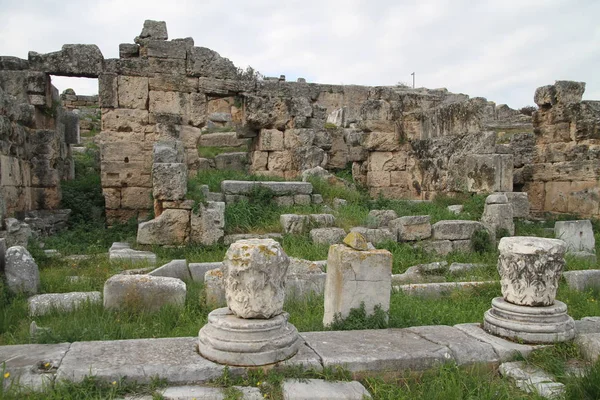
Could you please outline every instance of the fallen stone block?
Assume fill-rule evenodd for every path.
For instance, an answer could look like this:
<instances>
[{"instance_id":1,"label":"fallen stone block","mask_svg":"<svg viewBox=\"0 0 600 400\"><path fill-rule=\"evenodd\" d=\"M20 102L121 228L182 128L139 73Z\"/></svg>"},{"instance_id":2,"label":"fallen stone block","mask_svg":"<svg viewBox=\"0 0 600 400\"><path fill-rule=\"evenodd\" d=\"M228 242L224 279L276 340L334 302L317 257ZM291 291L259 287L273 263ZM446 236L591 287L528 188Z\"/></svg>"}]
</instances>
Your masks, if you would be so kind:
<instances>
[{"instance_id":1,"label":"fallen stone block","mask_svg":"<svg viewBox=\"0 0 600 400\"><path fill-rule=\"evenodd\" d=\"M239 240L252 239L252 238L261 239L265 239L270 238L276 240L281 240L283 236L279 233L269 233L265 234L236 234L226 235L223 240L225 245L229 245Z\"/></svg>"},{"instance_id":2,"label":"fallen stone block","mask_svg":"<svg viewBox=\"0 0 600 400\"><path fill-rule=\"evenodd\" d=\"M17 384L21 387L31 388L37 391L42 391L52 385L56 376L56 370L60 365L71 345L70 343L63 343L59 344L31 344L0 346L0 363L2 363L4 370L11 375L7 378L3 377L5 388L12 383ZM39 367L42 361L42 365L49 364L43 370Z\"/></svg>"},{"instance_id":3,"label":"fallen stone block","mask_svg":"<svg viewBox=\"0 0 600 400\"><path fill-rule=\"evenodd\" d=\"M191 275L187 263L186 259L182 259L178 260L173 260L166 264L150 272L148 275L154 276L158 276L169 277L180 279L184 281L191 279Z\"/></svg>"},{"instance_id":4,"label":"fallen stone block","mask_svg":"<svg viewBox=\"0 0 600 400\"><path fill-rule=\"evenodd\" d=\"M395 290L399 290L406 294L420 296L437 298L450 293L455 290L469 289L474 287L494 284L497 282L491 281L474 281L472 282L449 282L433 283L413 284L409 284L397 286L393 286Z\"/></svg>"},{"instance_id":5,"label":"fallen stone block","mask_svg":"<svg viewBox=\"0 0 600 400\"><path fill-rule=\"evenodd\" d=\"M210 309L214 309L226 306L227 305L226 300L225 291L223 283L223 273L221 267L217 269L208 270L205 274L204 280L205 290L205 298L206 304Z\"/></svg>"},{"instance_id":6,"label":"fallen stone block","mask_svg":"<svg viewBox=\"0 0 600 400\"><path fill-rule=\"evenodd\" d=\"M373 229L368 228L364 227L355 227L351 229L351 232L355 232L361 234L367 241L372 243L373 245L377 245L387 241L391 241L395 242L396 238L390 229L383 228Z\"/></svg>"},{"instance_id":7,"label":"fallen stone block","mask_svg":"<svg viewBox=\"0 0 600 400\"><path fill-rule=\"evenodd\" d=\"M324 268L326 264L327 260L317 261L312 261L293 257L289 257L288 275L293 274L298 274L302 275L307 274L320 273L324 272Z\"/></svg>"},{"instance_id":8,"label":"fallen stone block","mask_svg":"<svg viewBox=\"0 0 600 400\"><path fill-rule=\"evenodd\" d=\"M302 400L306 399L319 400L357 400L370 399L371 395L362 384L356 381L348 382L335 382L316 379L299 380L289 379L285 379L282 384L283 400Z\"/></svg>"},{"instance_id":9,"label":"fallen stone block","mask_svg":"<svg viewBox=\"0 0 600 400\"><path fill-rule=\"evenodd\" d=\"M158 277L147 275L115 275L105 282L103 295L104 301L104 307L107 309L127 309L151 311L157 311L166 305L171 305L179 307L183 307L185 302L186 294L186 286L184 282L177 278L165 277Z\"/></svg>"},{"instance_id":10,"label":"fallen stone block","mask_svg":"<svg viewBox=\"0 0 600 400\"><path fill-rule=\"evenodd\" d=\"M206 272L210 270L219 269L222 267L222 262L209 262L205 263L189 263L188 267L191 275L191 279L196 282L204 282Z\"/></svg>"},{"instance_id":11,"label":"fallen stone block","mask_svg":"<svg viewBox=\"0 0 600 400\"><path fill-rule=\"evenodd\" d=\"M56 310L62 312L69 312L88 303L91 304L96 304L101 302L101 293L96 291L92 292L80 292L60 293L42 294L33 296L28 299L29 316L42 316Z\"/></svg>"},{"instance_id":12,"label":"fallen stone block","mask_svg":"<svg viewBox=\"0 0 600 400\"><path fill-rule=\"evenodd\" d=\"M554 381L555 378L540 368L526 363L522 361L515 361L502 363L499 368L499 371L502 376L513 380L516 386L527 393L536 392L543 397L548 398L558 398L563 395L565 389L563 384Z\"/></svg>"},{"instance_id":13,"label":"fallen stone block","mask_svg":"<svg viewBox=\"0 0 600 400\"><path fill-rule=\"evenodd\" d=\"M320 296L324 295L326 278L327 274L322 272L317 273L299 274L287 274L285 281L285 292L286 298L294 297L298 298L302 298L312 294L315 295Z\"/></svg>"},{"instance_id":14,"label":"fallen stone block","mask_svg":"<svg viewBox=\"0 0 600 400\"><path fill-rule=\"evenodd\" d=\"M224 237L225 215L225 202L213 202L209 201L204 204L200 204L197 211L192 211L190 221L190 242L195 243L199 243L205 245L213 245L217 243Z\"/></svg>"},{"instance_id":15,"label":"fallen stone block","mask_svg":"<svg viewBox=\"0 0 600 400\"><path fill-rule=\"evenodd\" d=\"M434 240L469 240L475 231L483 229L485 228L480 222L463 220L446 220L444 221L440 221L432 225L432 235Z\"/></svg>"},{"instance_id":16,"label":"fallen stone block","mask_svg":"<svg viewBox=\"0 0 600 400\"><path fill-rule=\"evenodd\" d=\"M418 244L424 251L429 253L433 253L437 255L443 256L447 255L453 251L453 242L450 240L430 240L424 241Z\"/></svg>"},{"instance_id":17,"label":"fallen stone block","mask_svg":"<svg viewBox=\"0 0 600 400\"><path fill-rule=\"evenodd\" d=\"M372 228L387 227L390 221L394 220L398 218L397 213L393 210L371 210L367 217L369 227Z\"/></svg>"},{"instance_id":18,"label":"fallen stone block","mask_svg":"<svg viewBox=\"0 0 600 400\"><path fill-rule=\"evenodd\" d=\"M224 388L203 386L196 386L188 385L186 386L173 386L159 391L163 399L168 400L186 400L190 399L204 400L223 400L228 399ZM260 389L256 387L251 387L233 386L232 388L236 390L242 400L262 400L264 396L260 393Z\"/></svg>"},{"instance_id":19,"label":"fallen stone block","mask_svg":"<svg viewBox=\"0 0 600 400\"><path fill-rule=\"evenodd\" d=\"M463 205L451 205L447 207L448 211L449 211L457 215L461 213L463 211L464 207Z\"/></svg>"},{"instance_id":20,"label":"fallen stone block","mask_svg":"<svg viewBox=\"0 0 600 400\"><path fill-rule=\"evenodd\" d=\"M395 219L389 222L389 227L396 236L398 242L423 240L431 237L432 229L429 215L425 215L423 216L406 216Z\"/></svg>"},{"instance_id":21,"label":"fallen stone block","mask_svg":"<svg viewBox=\"0 0 600 400\"><path fill-rule=\"evenodd\" d=\"M575 270L573 271L567 271L563 272L563 276L569 287L575 290L581 291L585 291L589 289L593 289L597 290L600 289L600 270Z\"/></svg>"},{"instance_id":22,"label":"fallen stone block","mask_svg":"<svg viewBox=\"0 0 600 400\"><path fill-rule=\"evenodd\" d=\"M490 344L498 355L501 361L506 361L513 360L517 356L526 357L534 350L542 346L529 345L521 344L513 342L491 334L483 330L480 323L467 323L455 325L454 327L464 332L468 335L482 342Z\"/></svg>"},{"instance_id":23,"label":"fallen stone block","mask_svg":"<svg viewBox=\"0 0 600 400\"><path fill-rule=\"evenodd\" d=\"M575 320L575 327L578 335L579 334L600 333L600 317L585 317L580 320Z\"/></svg>"},{"instance_id":24,"label":"fallen stone block","mask_svg":"<svg viewBox=\"0 0 600 400\"><path fill-rule=\"evenodd\" d=\"M555 237L564 241L567 245L567 252L579 252L583 251L591 253L595 253L595 241L592 224L590 220L578 220L576 221L556 221L554 231Z\"/></svg>"},{"instance_id":25,"label":"fallen stone block","mask_svg":"<svg viewBox=\"0 0 600 400\"><path fill-rule=\"evenodd\" d=\"M330 245L334 244L341 243L346 235L346 232L341 228L317 228L310 231L310 236L313 243L318 244L325 244Z\"/></svg>"},{"instance_id":26,"label":"fallen stone block","mask_svg":"<svg viewBox=\"0 0 600 400\"><path fill-rule=\"evenodd\" d=\"M184 244L188 239L190 228L190 211L179 209L166 209L159 217L149 221L138 224L137 241L140 244L148 244L171 245Z\"/></svg>"},{"instance_id":27,"label":"fallen stone block","mask_svg":"<svg viewBox=\"0 0 600 400\"><path fill-rule=\"evenodd\" d=\"M482 268L484 268L487 266L485 264L467 263L452 263L449 268L449 272L452 274L460 274Z\"/></svg>"},{"instance_id":28,"label":"fallen stone block","mask_svg":"<svg viewBox=\"0 0 600 400\"><path fill-rule=\"evenodd\" d=\"M280 222L284 233L293 234L302 234L307 230L308 226L310 220L308 215L288 214L282 214L280 217Z\"/></svg>"},{"instance_id":29,"label":"fallen stone block","mask_svg":"<svg viewBox=\"0 0 600 400\"><path fill-rule=\"evenodd\" d=\"M7 285L9 290L14 293L20 293L35 294L39 291L40 285L40 278L38 266L33 258L26 248L19 246L14 246L9 248L6 252L5 266L4 273Z\"/></svg>"},{"instance_id":30,"label":"fallen stone block","mask_svg":"<svg viewBox=\"0 0 600 400\"><path fill-rule=\"evenodd\" d=\"M600 358L600 333L589 333L587 334L581 334L576 336L575 341L579 348L582 355L585 359L590 361L595 362Z\"/></svg>"},{"instance_id":31,"label":"fallen stone block","mask_svg":"<svg viewBox=\"0 0 600 400\"><path fill-rule=\"evenodd\" d=\"M257 185L266 187L272 190L276 196L304 194L311 195L313 190L312 184L305 182L278 182L264 181L260 182L252 181L240 181L224 180L221 184L221 192L227 195L247 195L252 191L253 187Z\"/></svg>"},{"instance_id":32,"label":"fallen stone block","mask_svg":"<svg viewBox=\"0 0 600 400\"><path fill-rule=\"evenodd\" d=\"M147 263L153 265L156 263L156 256L153 252L135 250L131 249L129 243L118 242L114 242L109 250L109 260L112 261L129 262L133 264L138 263Z\"/></svg>"},{"instance_id":33,"label":"fallen stone block","mask_svg":"<svg viewBox=\"0 0 600 400\"><path fill-rule=\"evenodd\" d=\"M419 273L424 274L442 274L448 270L448 263L445 261L438 261L440 262L435 262L424 264L417 265L413 267L409 267L416 269Z\"/></svg>"}]
</instances>

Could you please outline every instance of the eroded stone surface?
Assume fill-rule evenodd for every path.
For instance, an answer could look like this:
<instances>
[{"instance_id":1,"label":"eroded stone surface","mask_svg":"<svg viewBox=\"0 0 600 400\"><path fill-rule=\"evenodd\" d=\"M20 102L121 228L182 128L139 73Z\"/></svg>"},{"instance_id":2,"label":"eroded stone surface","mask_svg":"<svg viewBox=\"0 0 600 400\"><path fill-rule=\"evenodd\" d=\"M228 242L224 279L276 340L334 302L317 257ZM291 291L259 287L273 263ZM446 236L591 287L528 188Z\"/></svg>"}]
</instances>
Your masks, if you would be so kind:
<instances>
[{"instance_id":1,"label":"eroded stone surface","mask_svg":"<svg viewBox=\"0 0 600 400\"><path fill-rule=\"evenodd\" d=\"M306 399L319 400L362 400L371 398L370 394L363 385L356 381L346 382L335 382L316 379L301 380L285 379L282 384L283 400L302 400Z\"/></svg>"},{"instance_id":2,"label":"eroded stone surface","mask_svg":"<svg viewBox=\"0 0 600 400\"><path fill-rule=\"evenodd\" d=\"M595 240L592 225L590 220L580 220L576 221L557 221L555 224L555 237L562 240L566 243L568 252L583 252L595 253Z\"/></svg>"},{"instance_id":3,"label":"eroded stone surface","mask_svg":"<svg viewBox=\"0 0 600 400\"><path fill-rule=\"evenodd\" d=\"M33 296L28 299L29 316L41 316L56 310L63 312L69 312L88 303L91 304L101 303L101 292L71 292L69 293L58 293L42 294Z\"/></svg>"},{"instance_id":4,"label":"eroded stone surface","mask_svg":"<svg viewBox=\"0 0 600 400\"><path fill-rule=\"evenodd\" d=\"M160 277L148 275L123 275L119 274L110 278L105 282L103 295L104 301L104 307L108 309L127 309L156 311L167 304L180 307L184 306L186 295L186 286L184 282L177 278L165 277Z\"/></svg>"},{"instance_id":5,"label":"eroded stone surface","mask_svg":"<svg viewBox=\"0 0 600 400\"><path fill-rule=\"evenodd\" d=\"M236 316L243 318L270 318L280 314L283 310L284 292L284 281L289 263L289 259L278 242L271 239L250 239L238 241L232 244L227 251L223 265L224 283L226 294L227 304Z\"/></svg>"},{"instance_id":6,"label":"eroded stone surface","mask_svg":"<svg viewBox=\"0 0 600 400\"><path fill-rule=\"evenodd\" d=\"M330 246L327 263L327 277L325 291L325 308L323 320L323 325L330 325L334 320L336 314L345 319L352 308L359 308L364 303L367 314L373 313L375 306L380 306L383 311L389 310L391 283L392 255L388 250L373 250L359 251L342 244Z\"/></svg>"},{"instance_id":7,"label":"eroded stone surface","mask_svg":"<svg viewBox=\"0 0 600 400\"><path fill-rule=\"evenodd\" d=\"M567 246L562 240L531 237L506 237L501 239L498 247L500 254L498 260L498 271L501 277L502 293L505 299L509 302L517 305L532 306L547 306L553 304L555 299L559 281L565 264L564 255Z\"/></svg>"},{"instance_id":8,"label":"eroded stone surface","mask_svg":"<svg viewBox=\"0 0 600 400\"><path fill-rule=\"evenodd\" d=\"M39 269L35 261L27 249L21 246L13 246L6 251L5 260L5 268L4 272L7 285L10 291L14 293L19 293L34 294L38 292L40 285Z\"/></svg>"}]
</instances>

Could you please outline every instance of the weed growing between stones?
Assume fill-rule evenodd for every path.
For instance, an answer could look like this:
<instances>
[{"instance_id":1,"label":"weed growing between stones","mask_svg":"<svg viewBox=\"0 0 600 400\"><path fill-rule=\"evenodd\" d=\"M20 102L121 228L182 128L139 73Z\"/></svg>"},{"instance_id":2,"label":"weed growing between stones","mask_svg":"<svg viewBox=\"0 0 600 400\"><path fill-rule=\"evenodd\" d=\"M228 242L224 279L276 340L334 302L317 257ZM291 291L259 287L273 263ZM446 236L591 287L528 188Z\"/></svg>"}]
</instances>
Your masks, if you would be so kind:
<instances>
[{"instance_id":1,"label":"weed growing between stones","mask_svg":"<svg viewBox=\"0 0 600 400\"><path fill-rule=\"evenodd\" d=\"M381 305L375 305L372 315L367 315L367 314L364 302L361 302L360 308L352 308L346 318L342 318L339 313L334 315L334 320L328 329L335 331L346 330L380 329L384 329L388 327L388 313L382 310Z\"/></svg>"},{"instance_id":2,"label":"weed growing between stones","mask_svg":"<svg viewBox=\"0 0 600 400\"><path fill-rule=\"evenodd\" d=\"M471 238L472 247L475 252L481 254L492 251L493 247L492 241L489 234L486 230L481 229L474 232Z\"/></svg>"}]
</instances>

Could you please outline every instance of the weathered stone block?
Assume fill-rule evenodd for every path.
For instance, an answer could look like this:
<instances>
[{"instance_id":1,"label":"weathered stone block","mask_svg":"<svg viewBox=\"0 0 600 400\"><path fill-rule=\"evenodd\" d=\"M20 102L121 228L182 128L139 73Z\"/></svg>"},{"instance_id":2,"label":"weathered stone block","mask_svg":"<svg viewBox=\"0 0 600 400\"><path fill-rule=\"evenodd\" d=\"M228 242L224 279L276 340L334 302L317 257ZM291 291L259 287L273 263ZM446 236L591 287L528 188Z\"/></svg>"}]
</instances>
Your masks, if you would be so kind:
<instances>
[{"instance_id":1,"label":"weathered stone block","mask_svg":"<svg viewBox=\"0 0 600 400\"><path fill-rule=\"evenodd\" d=\"M215 269L209 270L205 273L204 280L206 301L206 305L210 308L217 308L222 307L227 305L225 291L223 283L223 277L222 264L221 267Z\"/></svg>"},{"instance_id":2,"label":"weathered stone block","mask_svg":"<svg viewBox=\"0 0 600 400\"><path fill-rule=\"evenodd\" d=\"M187 45L185 41L174 41L148 40L139 41L141 45L140 52L141 56L171 59L179 59L186 60Z\"/></svg>"},{"instance_id":3,"label":"weathered stone block","mask_svg":"<svg viewBox=\"0 0 600 400\"><path fill-rule=\"evenodd\" d=\"M153 276L158 276L176 278L184 281L192 279L187 263L186 259L181 259L179 260L173 260L166 264L148 273L148 275Z\"/></svg>"},{"instance_id":4,"label":"weathered stone block","mask_svg":"<svg viewBox=\"0 0 600 400\"><path fill-rule=\"evenodd\" d=\"M284 151L284 132L274 129L261 129L258 139L257 150L262 151Z\"/></svg>"},{"instance_id":5,"label":"weathered stone block","mask_svg":"<svg viewBox=\"0 0 600 400\"><path fill-rule=\"evenodd\" d=\"M149 90L152 91L177 92L182 92L189 93L198 91L198 79L183 76L168 74L161 74L149 78Z\"/></svg>"},{"instance_id":6,"label":"weathered stone block","mask_svg":"<svg viewBox=\"0 0 600 400\"><path fill-rule=\"evenodd\" d=\"M139 109L143 110L147 109L148 97L148 78L144 77L124 76L118 76L118 96L119 108Z\"/></svg>"},{"instance_id":7,"label":"weathered stone block","mask_svg":"<svg viewBox=\"0 0 600 400\"><path fill-rule=\"evenodd\" d=\"M188 51L187 70L188 75L202 77L206 77L222 79L235 79L237 76L237 69L235 66L229 59L221 57L218 53L210 49L202 47L193 47Z\"/></svg>"},{"instance_id":8,"label":"weathered stone block","mask_svg":"<svg viewBox=\"0 0 600 400\"><path fill-rule=\"evenodd\" d=\"M529 203L528 192L505 192L506 197L507 197L509 202L512 206L513 210L513 217L518 218L529 218L530 207Z\"/></svg>"},{"instance_id":9,"label":"weathered stone block","mask_svg":"<svg viewBox=\"0 0 600 400\"><path fill-rule=\"evenodd\" d=\"M371 151L380 152L385 152L398 151L401 147L401 143L399 134L394 132L370 132L366 137L364 141L364 146L367 150Z\"/></svg>"},{"instance_id":10,"label":"weathered stone block","mask_svg":"<svg viewBox=\"0 0 600 400\"><path fill-rule=\"evenodd\" d=\"M155 200L180 200L184 199L187 192L187 168L185 164L181 163L154 163L152 167L153 195Z\"/></svg>"},{"instance_id":11,"label":"weathered stone block","mask_svg":"<svg viewBox=\"0 0 600 400\"><path fill-rule=\"evenodd\" d=\"M6 249L4 274L8 288L11 292L16 293L36 294L40 286L40 279L38 266L33 258L26 248L21 246L14 246Z\"/></svg>"},{"instance_id":12,"label":"weathered stone block","mask_svg":"<svg viewBox=\"0 0 600 400\"><path fill-rule=\"evenodd\" d=\"M215 164L216 169L221 170L232 170L245 171L247 164L247 153L243 152L235 152L231 153L225 153L219 154L214 158Z\"/></svg>"},{"instance_id":13,"label":"weathered stone block","mask_svg":"<svg viewBox=\"0 0 600 400\"><path fill-rule=\"evenodd\" d=\"M334 244L341 243L346 235L346 232L341 228L317 228L310 231L310 237L313 243L318 244L325 244L330 245Z\"/></svg>"},{"instance_id":14,"label":"weathered stone block","mask_svg":"<svg viewBox=\"0 0 600 400\"><path fill-rule=\"evenodd\" d=\"M184 149L182 141L171 140L173 141L166 141L156 142L153 147L153 159L154 163L184 163Z\"/></svg>"},{"instance_id":15,"label":"weathered stone block","mask_svg":"<svg viewBox=\"0 0 600 400\"><path fill-rule=\"evenodd\" d=\"M568 252L583 252L595 253L595 239L592 225L590 220L580 220L576 221L556 221L554 230L556 238L562 240L566 243Z\"/></svg>"},{"instance_id":16,"label":"weathered stone block","mask_svg":"<svg viewBox=\"0 0 600 400\"><path fill-rule=\"evenodd\" d=\"M375 250L361 251L355 250L343 244L338 244L330 247L327 263L327 275L325 291L325 309L323 321L323 325L330 325L334 320L335 315L345 319L352 308L359 308L363 302L368 315L373 313L375 306L379 305L384 312L388 311L390 298L391 282L392 254L386 250Z\"/></svg>"},{"instance_id":17,"label":"weathered stone block","mask_svg":"<svg viewBox=\"0 0 600 400\"><path fill-rule=\"evenodd\" d=\"M149 121L149 116L148 111L144 110L130 109L109 109L102 109L102 129L103 131L144 133Z\"/></svg>"},{"instance_id":18,"label":"weathered stone block","mask_svg":"<svg viewBox=\"0 0 600 400\"><path fill-rule=\"evenodd\" d=\"M171 209L167 209L158 217L150 221L145 222L138 224L137 242L140 244L153 244L168 245L183 244L187 242L190 229L190 211L186 210Z\"/></svg>"},{"instance_id":19,"label":"weathered stone block","mask_svg":"<svg viewBox=\"0 0 600 400\"><path fill-rule=\"evenodd\" d=\"M600 270L594 269L592 270L581 270L567 271L563 272L563 276L569 287L575 290L582 291L586 291L590 289L596 290L600 289Z\"/></svg>"},{"instance_id":20,"label":"weathered stone block","mask_svg":"<svg viewBox=\"0 0 600 400\"><path fill-rule=\"evenodd\" d=\"M119 44L119 58L123 59L140 57L139 56L140 54L140 50L139 45L135 44L125 43L121 43L123 44Z\"/></svg>"},{"instance_id":21,"label":"weathered stone block","mask_svg":"<svg viewBox=\"0 0 600 400\"><path fill-rule=\"evenodd\" d=\"M286 214L282 214L280 217L280 221L284 233L296 234L300 234L305 232L308 228L309 222L310 220L308 215Z\"/></svg>"},{"instance_id":22,"label":"weathered stone block","mask_svg":"<svg viewBox=\"0 0 600 400\"><path fill-rule=\"evenodd\" d=\"M466 156L464 166L464 171L462 171L461 176L466 177L466 189L470 192L508 192L513 190L513 156L510 154L471 154Z\"/></svg>"},{"instance_id":23,"label":"weathered stone block","mask_svg":"<svg viewBox=\"0 0 600 400\"><path fill-rule=\"evenodd\" d=\"M152 188L136 187L127 186L120 189L120 208L129 209L148 209L152 208Z\"/></svg>"},{"instance_id":24,"label":"weathered stone block","mask_svg":"<svg viewBox=\"0 0 600 400\"><path fill-rule=\"evenodd\" d=\"M371 210L367 216L368 222L369 227L375 228L380 227L387 227L390 222L391 221L398 218L397 213L393 210Z\"/></svg>"},{"instance_id":25,"label":"weathered stone block","mask_svg":"<svg viewBox=\"0 0 600 400\"><path fill-rule=\"evenodd\" d=\"M454 250L453 245L453 241L449 240L431 240L429 241L424 241L420 243L421 248L427 252L434 253L438 255L443 256L447 255Z\"/></svg>"},{"instance_id":26,"label":"weathered stone block","mask_svg":"<svg viewBox=\"0 0 600 400\"><path fill-rule=\"evenodd\" d=\"M28 299L29 316L43 316L55 310L62 312L69 312L74 310L87 304L96 304L102 301L100 292L72 292L68 293L58 293L42 294L33 296Z\"/></svg>"},{"instance_id":27,"label":"weathered stone block","mask_svg":"<svg viewBox=\"0 0 600 400\"><path fill-rule=\"evenodd\" d=\"M384 228L372 229L364 227L355 227L351 229L351 232L355 232L360 234L365 237L366 240L374 245L377 245L387 241L397 241L395 236L390 229Z\"/></svg>"},{"instance_id":28,"label":"weathered stone block","mask_svg":"<svg viewBox=\"0 0 600 400\"><path fill-rule=\"evenodd\" d=\"M168 35L167 31L166 22L164 21L145 20L144 23L143 29L139 37L141 39L166 40L168 39Z\"/></svg>"},{"instance_id":29,"label":"weathered stone block","mask_svg":"<svg viewBox=\"0 0 600 400\"><path fill-rule=\"evenodd\" d=\"M398 241L413 241L426 239L431 237L432 231L430 220L430 216L425 215L423 216L404 216L390 221L389 226L390 230L394 233Z\"/></svg>"},{"instance_id":30,"label":"weathered stone block","mask_svg":"<svg viewBox=\"0 0 600 400\"><path fill-rule=\"evenodd\" d=\"M110 278L105 282L103 294L105 309L127 309L151 311L158 311L164 306L169 305L179 307L183 307L185 303L186 293L186 286L184 282L177 278L165 277L158 277L147 275L123 275L119 274Z\"/></svg>"},{"instance_id":31,"label":"weathered stone block","mask_svg":"<svg viewBox=\"0 0 600 400\"><path fill-rule=\"evenodd\" d=\"M207 263L189 263L188 268L191 275L191 279L196 282L204 282L205 275L208 271L216 269L219 270L222 266L222 262L209 262Z\"/></svg>"},{"instance_id":32,"label":"weathered stone block","mask_svg":"<svg viewBox=\"0 0 600 400\"><path fill-rule=\"evenodd\" d=\"M191 226L190 241L194 243L200 243L204 245L213 245L220 241L224 236L225 216L225 203L208 201L206 205L202 204L199 205L198 212L193 211L191 214Z\"/></svg>"},{"instance_id":33,"label":"weathered stone block","mask_svg":"<svg viewBox=\"0 0 600 400\"><path fill-rule=\"evenodd\" d=\"M30 51L28 55L29 63L31 69L39 71L43 71L49 74L68 76L79 76L84 77L97 78L99 74L103 72L104 58L100 50L97 45L75 44L65 44L60 51L45 54L41 54Z\"/></svg>"},{"instance_id":34,"label":"weathered stone block","mask_svg":"<svg viewBox=\"0 0 600 400\"><path fill-rule=\"evenodd\" d=\"M446 220L444 221L440 221L432 225L432 233L433 239L440 240L466 240L470 239L474 232L485 228L480 222L463 220Z\"/></svg>"}]
</instances>

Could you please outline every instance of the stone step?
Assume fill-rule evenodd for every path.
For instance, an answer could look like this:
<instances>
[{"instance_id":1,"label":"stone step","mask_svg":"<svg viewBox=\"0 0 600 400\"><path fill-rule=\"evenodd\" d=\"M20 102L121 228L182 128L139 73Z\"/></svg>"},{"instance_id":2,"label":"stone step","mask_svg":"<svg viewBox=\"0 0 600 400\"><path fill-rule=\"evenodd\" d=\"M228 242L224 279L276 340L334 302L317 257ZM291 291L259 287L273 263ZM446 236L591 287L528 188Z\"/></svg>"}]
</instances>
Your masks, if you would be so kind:
<instances>
[{"instance_id":1,"label":"stone step","mask_svg":"<svg viewBox=\"0 0 600 400\"><path fill-rule=\"evenodd\" d=\"M178 386L168 387L160 393L165 400L220 400L228 398L226 390L224 388L220 388L204 386ZM235 391L237 396L241 395L241 397L235 397L236 399L251 400L262 400L263 396L258 388L252 387L233 386L229 391Z\"/></svg>"}]
</instances>

